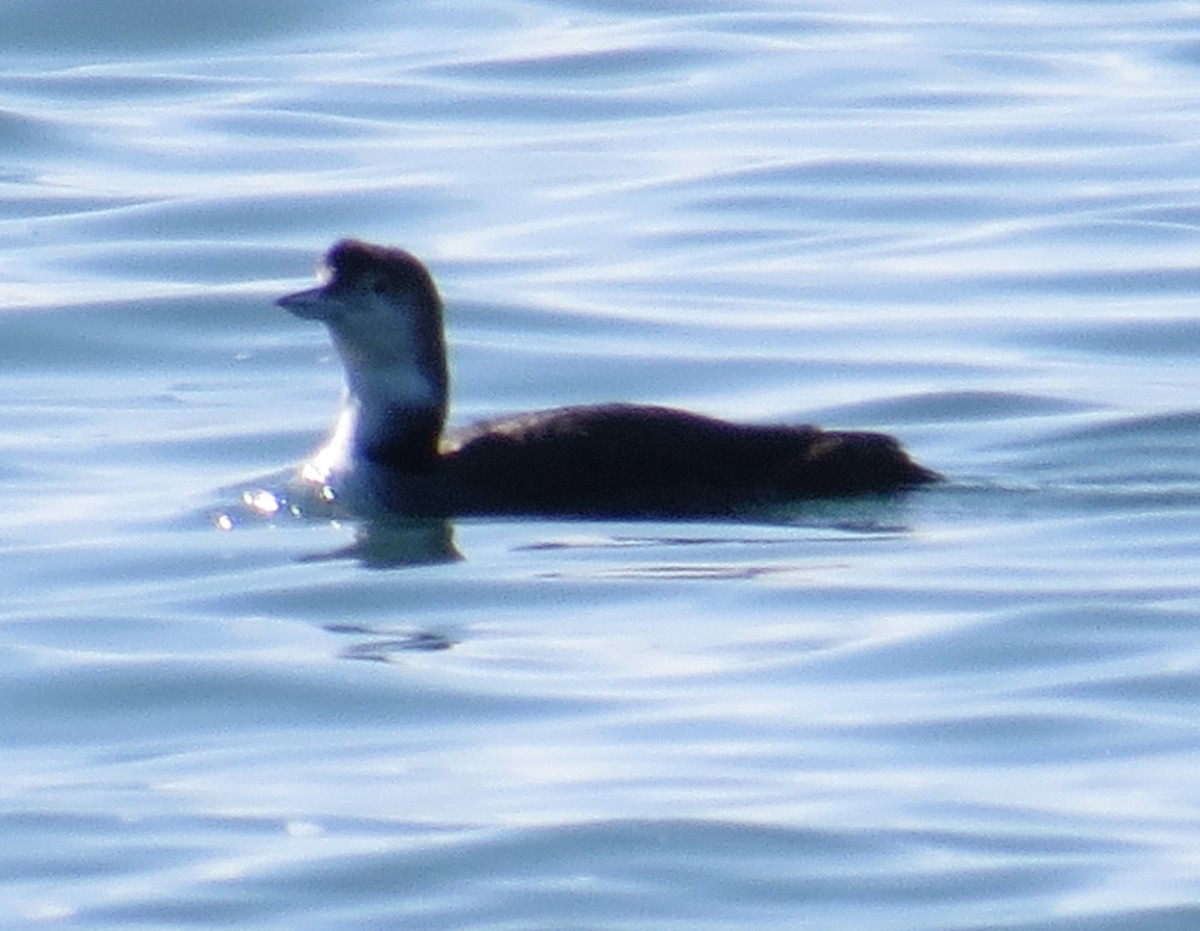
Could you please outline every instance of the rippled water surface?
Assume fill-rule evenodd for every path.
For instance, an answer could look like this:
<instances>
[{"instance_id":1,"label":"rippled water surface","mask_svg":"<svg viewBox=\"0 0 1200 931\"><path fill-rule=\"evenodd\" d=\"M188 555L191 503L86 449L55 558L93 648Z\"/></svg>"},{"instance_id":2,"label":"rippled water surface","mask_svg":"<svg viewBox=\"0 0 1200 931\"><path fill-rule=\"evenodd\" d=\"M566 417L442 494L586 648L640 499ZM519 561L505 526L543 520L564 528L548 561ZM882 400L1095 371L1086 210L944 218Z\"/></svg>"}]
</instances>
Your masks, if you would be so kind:
<instances>
[{"instance_id":1,"label":"rippled water surface","mask_svg":"<svg viewBox=\"0 0 1200 931\"><path fill-rule=\"evenodd\" d=\"M301 0L46 0L0 5L0 475L8 492L0 524L5 599L0 607L0 924L16 928L525 929L1186 929L1200 921L1200 406L1200 143L1200 14L1188 4L553 0L323 4ZM341 374L323 333L271 304L307 281L317 255L344 234L405 246L428 260L448 299L455 419L588 400L658 401L725 416L887 430L949 481L900 499L809 504L774 524L462 520L449 527L386 528L254 514L238 494L303 457L330 420Z\"/></svg>"}]
</instances>

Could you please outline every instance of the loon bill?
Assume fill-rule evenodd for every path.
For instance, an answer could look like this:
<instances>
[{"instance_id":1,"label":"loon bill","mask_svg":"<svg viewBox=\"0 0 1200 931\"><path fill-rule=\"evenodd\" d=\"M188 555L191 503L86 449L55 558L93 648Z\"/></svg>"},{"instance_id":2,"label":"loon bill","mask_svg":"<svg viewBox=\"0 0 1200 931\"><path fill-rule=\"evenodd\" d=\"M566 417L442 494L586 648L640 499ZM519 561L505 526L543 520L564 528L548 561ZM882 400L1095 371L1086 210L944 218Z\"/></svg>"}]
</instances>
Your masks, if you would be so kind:
<instances>
[{"instance_id":1,"label":"loon bill","mask_svg":"<svg viewBox=\"0 0 1200 931\"><path fill-rule=\"evenodd\" d=\"M898 491L938 480L939 475L913 462L893 437L877 433L828 431L812 426L738 424L665 407L618 403L558 408L492 420L444 434L449 386L441 298L426 266L406 251L348 239L336 243L325 256L326 284L283 297L277 303L297 316L326 324L345 371L345 389L341 409L329 437L301 468L301 479L345 500L353 511L384 511L406 516L547 515L590 517L710 517L750 515L797 500Z\"/></svg>"}]
</instances>

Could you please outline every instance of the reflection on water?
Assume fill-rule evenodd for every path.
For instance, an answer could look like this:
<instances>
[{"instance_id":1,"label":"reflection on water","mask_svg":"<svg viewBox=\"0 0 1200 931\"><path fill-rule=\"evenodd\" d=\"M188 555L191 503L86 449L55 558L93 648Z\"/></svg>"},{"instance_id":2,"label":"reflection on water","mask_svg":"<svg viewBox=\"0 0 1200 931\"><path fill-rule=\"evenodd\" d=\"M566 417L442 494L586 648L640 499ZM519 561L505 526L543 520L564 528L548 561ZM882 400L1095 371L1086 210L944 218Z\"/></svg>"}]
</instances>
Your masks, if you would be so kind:
<instances>
[{"instance_id":1,"label":"reflection on water","mask_svg":"<svg viewBox=\"0 0 1200 931\"><path fill-rule=\"evenodd\" d=\"M452 561L463 558L454 546L452 522L442 519L396 519L366 520L357 526L354 544L323 554L316 554L304 558L310 561L330 559L356 559L366 568L386 568Z\"/></svg>"}]
</instances>

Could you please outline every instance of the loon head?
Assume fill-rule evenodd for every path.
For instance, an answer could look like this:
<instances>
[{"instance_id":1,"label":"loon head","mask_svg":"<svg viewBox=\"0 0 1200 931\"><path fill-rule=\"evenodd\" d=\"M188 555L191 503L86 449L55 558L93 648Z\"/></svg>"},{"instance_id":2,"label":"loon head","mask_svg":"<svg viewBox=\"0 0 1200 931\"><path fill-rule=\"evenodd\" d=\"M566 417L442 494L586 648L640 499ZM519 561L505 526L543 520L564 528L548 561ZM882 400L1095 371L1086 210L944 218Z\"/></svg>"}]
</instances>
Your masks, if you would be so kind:
<instances>
[{"instance_id":1,"label":"loon head","mask_svg":"<svg viewBox=\"0 0 1200 931\"><path fill-rule=\"evenodd\" d=\"M300 318L320 321L328 327L345 371L347 391L345 416L351 419L349 432L350 454L395 468L421 471L435 455L446 412L448 381L441 301L429 271L409 252L349 239L334 244L323 260L324 284L280 298L277 303Z\"/></svg>"}]
</instances>

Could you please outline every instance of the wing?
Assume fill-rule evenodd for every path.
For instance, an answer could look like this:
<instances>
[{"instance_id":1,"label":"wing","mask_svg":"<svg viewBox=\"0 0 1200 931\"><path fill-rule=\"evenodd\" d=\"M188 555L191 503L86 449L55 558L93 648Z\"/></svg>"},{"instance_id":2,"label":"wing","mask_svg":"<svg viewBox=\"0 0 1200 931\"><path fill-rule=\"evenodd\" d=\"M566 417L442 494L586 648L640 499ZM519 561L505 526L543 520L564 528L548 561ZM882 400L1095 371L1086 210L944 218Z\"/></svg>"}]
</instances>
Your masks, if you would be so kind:
<instances>
[{"instance_id":1,"label":"wing","mask_svg":"<svg viewBox=\"0 0 1200 931\"><path fill-rule=\"evenodd\" d=\"M912 462L893 438L879 434L824 431L812 426L738 424L662 407L617 404L561 408L480 423L448 435L442 448L445 484L455 499L451 507L458 512L533 512L595 516L676 516L733 515L787 500L889 491L933 480L936 476Z\"/></svg>"}]
</instances>

